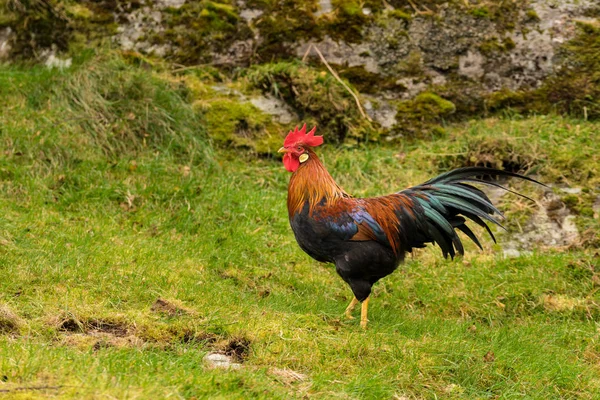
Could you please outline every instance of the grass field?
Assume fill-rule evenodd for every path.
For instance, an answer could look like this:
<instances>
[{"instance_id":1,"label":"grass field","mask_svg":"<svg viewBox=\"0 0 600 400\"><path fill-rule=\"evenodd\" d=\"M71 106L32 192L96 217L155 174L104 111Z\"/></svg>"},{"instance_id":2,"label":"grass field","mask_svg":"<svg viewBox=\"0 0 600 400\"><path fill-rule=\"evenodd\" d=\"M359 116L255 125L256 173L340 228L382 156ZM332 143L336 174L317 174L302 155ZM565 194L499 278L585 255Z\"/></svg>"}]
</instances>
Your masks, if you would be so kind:
<instances>
[{"instance_id":1,"label":"grass field","mask_svg":"<svg viewBox=\"0 0 600 400\"><path fill-rule=\"evenodd\" d=\"M577 215L583 243L568 249L541 248L516 258L502 258L501 244L508 236L501 233L499 247L486 238L483 253L470 244L465 259L444 261L438 249L422 250L374 288L368 331L341 316L352 294L330 266L313 261L298 248L288 224L285 203L289 175L277 159L261 158L240 149L215 149L207 138L202 115L192 109L189 92L163 75L117 61L93 60L63 72L35 67L0 67L0 322L0 398L287 398L291 397L383 399L442 398L600 398L600 260L597 249L598 218L593 207L600 181L598 123L548 117L489 119L449 128L447 137L390 146L367 145L346 149L324 146L320 153L329 170L346 190L360 197L388 193L425 180L444 169L485 160L527 167L546 183L583 188L580 195L564 199ZM235 370L211 369L202 359L210 350L231 354L243 367ZM499 204L516 222L532 213L536 206L505 195ZM521 182L515 187L539 200L545 190ZM519 225L508 223L511 236L519 235Z\"/></svg>"}]
</instances>

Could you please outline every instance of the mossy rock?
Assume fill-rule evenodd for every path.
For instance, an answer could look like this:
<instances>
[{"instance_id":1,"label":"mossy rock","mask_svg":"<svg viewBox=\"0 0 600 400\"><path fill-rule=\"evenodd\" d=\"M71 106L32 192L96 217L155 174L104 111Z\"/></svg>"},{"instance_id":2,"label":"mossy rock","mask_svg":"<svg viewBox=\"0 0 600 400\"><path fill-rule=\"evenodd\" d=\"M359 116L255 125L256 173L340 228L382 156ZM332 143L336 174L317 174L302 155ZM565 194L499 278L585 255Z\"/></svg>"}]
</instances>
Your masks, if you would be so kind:
<instances>
[{"instance_id":1,"label":"mossy rock","mask_svg":"<svg viewBox=\"0 0 600 400\"><path fill-rule=\"evenodd\" d=\"M5 8L3 25L9 27L15 33L11 44L13 57L24 58L32 58L43 50L54 48L59 51L67 51L72 35L73 29L65 12L63 2L57 1L43 1L32 0L28 1L15 1L5 2L1 7Z\"/></svg>"},{"instance_id":2,"label":"mossy rock","mask_svg":"<svg viewBox=\"0 0 600 400\"><path fill-rule=\"evenodd\" d=\"M550 104L555 104L560 112L573 114L582 117L593 119L600 118L600 67L600 23L588 23L578 22L578 35L564 45L562 55L564 59L562 68L556 75L549 78L540 90L540 94L544 96Z\"/></svg>"},{"instance_id":3,"label":"mossy rock","mask_svg":"<svg viewBox=\"0 0 600 400\"><path fill-rule=\"evenodd\" d=\"M431 92L423 92L411 100L402 101L397 108L398 113L396 118L398 122L393 130L407 137L423 137L429 135L438 136L444 133L444 131L440 124L449 116L455 112L456 106L451 102Z\"/></svg>"},{"instance_id":4,"label":"mossy rock","mask_svg":"<svg viewBox=\"0 0 600 400\"><path fill-rule=\"evenodd\" d=\"M253 22L253 27L259 31L261 40L256 50L257 61L270 61L274 59L288 59L294 57L294 43L301 39L307 41L322 38L322 30L314 13L319 9L317 0L248 0L246 4L248 8L255 9L262 11L262 15Z\"/></svg>"},{"instance_id":5,"label":"mossy rock","mask_svg":"<svg viewBox=\"0 0 600 400\"><path fill-rule=\"evenodd\" d=\"M383 9L383 2L378 0L332 0L333 14L330 18L324 19L322 23L324 32L337 41L343 40L348 43L359 43L362 41L364 28L373 20L374 16Z\"/></svg>"},{"instance_id":6,"label":"mossy rock","mask_svg":"<svg viewBox=\"0 0 600 400\"><path fill-rule=\"evenodd\" d=\"M159 45L167 43L173 45L173 52L172 56L177 62L188 65L211 61L213 53L224 52L235 40L246 40L253 37L252 32L239 15L237 7L234 2L227 0L218 0L214 1L204 0L196 2L187 2L178 8L168 8L164 10L163 31L150 34L149 41L154 44Z\"/></svg>"},{"instance_id":7,"label":"mossy rock","mask_svg":"<svg viewBox=\"0 0 600 400\"><path fill-rule=\"evenodd\" d=\"M396 77L387 77L380 74L369 72L362 66L354 66L350 67L344 66L335 66L336 69L341 77L349 81L360 93L369 94L375 94L380 93L383 91L400 91L404 89L403 85L396 83Z\"/></svg>"},{"instance_id":8,"label":"mossy rock","mask_svg":"<svg viewBox=\"0 0 600 400\"><path fill-rule=\"evenodd\" d=\"M561 67L552 75L545 80L541 87L536 89L512 91L505 89L487 95L485 101L487 109L492 112L496 112L510 108L522 114L555 112L563 114L568 114L589 119L595 119L600 118L600 66L600 24L578 23L578 34L561 48L559 53L562 58Z\"/></svg>"},{"instance_id":9,"label":"mossy rock","mask_svg":"<svg viewBox=\"0 0 600 400\"><path fill-rule=\"evenodd\" d=\"M513 40L509 37L504 37L501 42L497 37L493 37L482 42L478 47L479 51L483 54L487 56L491 56L495 53L505 53L515 48L515 44Z\"/></svg>"},{"instance_id":10,"label":"mossy rock","mask_svg":"<svg viewBox=\"0 0 600 400\"><path fill-rule=\"evenodd\" d=\"M353 97L342 84L327 71L298 62L280 62L282 63L266 64L253 67L243 73L250 84L266 93L270 93L286 102L295 112L299 116L301 121L319 126L319 130L326 133L331 141L349 143L377 139L381 132L377 127L362 116Z\"/></svg>"},{"instance_id":11,"label":"mossy rock","mask_svg":"<svg viewBox=\"0 0 600 400\"><path fill-rule=\"evenodd\" d=\"M219 145L224 146L247 148L259 154L267 154L274 153L282 143L283 138L282 134L283 130L272 121L272 117L264 113L253 105L235 98L220 98L215 100L210 100L202 106L208 136Z\"/></svg>"}]
</instances>

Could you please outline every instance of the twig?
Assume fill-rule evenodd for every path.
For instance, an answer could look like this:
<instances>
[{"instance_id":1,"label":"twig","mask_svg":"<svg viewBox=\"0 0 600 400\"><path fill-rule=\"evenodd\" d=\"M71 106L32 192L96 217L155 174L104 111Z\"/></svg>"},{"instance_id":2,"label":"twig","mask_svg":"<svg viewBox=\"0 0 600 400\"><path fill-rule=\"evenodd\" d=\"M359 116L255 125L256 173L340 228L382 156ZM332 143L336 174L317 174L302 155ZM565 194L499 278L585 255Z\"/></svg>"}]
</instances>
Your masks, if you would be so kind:
<instances>
[{"instance_id":1,"label":"twig","mask_svg":"<svg viewBox=\"0 0 600 400\"><path fill-rule=\"evenodd\" d=\"M423 6L426 10L427 11L422 11L418 9L414 2L412 0L408 0L409 3L416 13L420 15L433 15L434 13L433 11L426 6L424 4Z\"/></svg>"},{"instance_id":2,"label":"twig","mask_svg":"<svg viewBox=\"0 0 600 400\"><path fill-rule=\"evenodd\" d=\"M318 48L314 44L310 44L303 58L303 62L309 54L310 50L314 48L322 62L324 63L327 68L336 79L353 97L357 105L362 116L370 122L372 122L372 120L364 111L358 97L354 92L338 75L335 71L329 64Z\"/></svg>"},{"instance_id":3,"label":"twig","mask_svg":"<svg viewBox=\"0 0 600 400\"><path fill-rule=\"evenodd\" d=\"M313 45L314 44L310 44L307 49L302 59L302 62L305 62L307 57L308 57L309 54L311 49L312 49Z\"/></svg>"}]
</instances>

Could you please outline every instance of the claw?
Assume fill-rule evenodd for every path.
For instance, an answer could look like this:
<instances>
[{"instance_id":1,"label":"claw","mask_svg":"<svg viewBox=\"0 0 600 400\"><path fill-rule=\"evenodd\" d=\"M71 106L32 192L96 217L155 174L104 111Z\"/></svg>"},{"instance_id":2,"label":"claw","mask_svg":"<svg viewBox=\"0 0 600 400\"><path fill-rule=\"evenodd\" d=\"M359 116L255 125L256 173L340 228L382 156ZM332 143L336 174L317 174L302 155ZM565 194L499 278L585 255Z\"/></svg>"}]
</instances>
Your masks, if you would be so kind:
<instances>
[{"instance_id":1,"label":"claw","mask_svg":"<svg viewBox=\"0 0 600 400\"><path fill-rule=\"evenodd\" d=\"M355 297L354 297L350 303L347 307L345 311L345 314L346 318L351 320L355 318L351 315L351 314L355 307L359 302Z\"/></svg>"}]
</instances>

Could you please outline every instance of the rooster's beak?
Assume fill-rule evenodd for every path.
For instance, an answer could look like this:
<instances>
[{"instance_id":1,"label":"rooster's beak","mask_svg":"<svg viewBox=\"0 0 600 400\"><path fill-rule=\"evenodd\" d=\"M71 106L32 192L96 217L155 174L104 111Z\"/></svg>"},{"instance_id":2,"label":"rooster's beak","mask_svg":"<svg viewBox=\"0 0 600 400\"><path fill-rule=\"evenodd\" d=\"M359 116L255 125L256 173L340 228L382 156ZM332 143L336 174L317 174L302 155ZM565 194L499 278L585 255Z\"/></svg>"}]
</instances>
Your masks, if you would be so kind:
<instances>
[{"instance_id":1,"label":"rooster's beak","mask_svg":"<svg viewBox=\"0 0 600 400\"><path fill-rule=\"evenodd\" d=\"M287 153L288 151L285 147L281 147L278 151L278 153Z\"/></svg>"}]
</instances>

